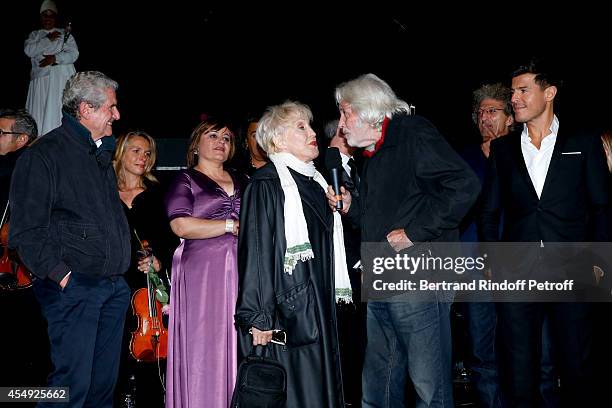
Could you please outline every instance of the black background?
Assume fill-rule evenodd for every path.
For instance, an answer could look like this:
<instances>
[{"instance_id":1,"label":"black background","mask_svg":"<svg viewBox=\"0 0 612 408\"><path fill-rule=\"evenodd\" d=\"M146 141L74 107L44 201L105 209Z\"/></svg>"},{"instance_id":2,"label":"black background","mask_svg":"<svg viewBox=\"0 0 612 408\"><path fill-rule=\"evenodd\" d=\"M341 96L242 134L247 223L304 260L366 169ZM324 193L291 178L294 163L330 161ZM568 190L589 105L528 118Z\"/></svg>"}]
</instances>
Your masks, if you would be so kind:
<instances>
[{"instance_id":1,"label":"black background","mask_svg":"<svg viewBox=\"0 0 612 408\"><path fill-rule=\"evenodd\" d=\"M151 2L126 0L82 1L57 0L62 27L69 18L80 53L76 66L77 70L100 70L119 82L120 121L115 124L115 134L142 128L158 139L188 137L203 112L224 112L242 120L248 112L261 113L264 107L291 98L309 104L313 110L315 130L320 130L324 121L338 117L333 95L335 85L370 71L387 81L401 98L415 105L417 113L429 118L453 144L479 140L471 118L471 92L485 81L508 81L513 66L534 55L552 58L566 83L559 93L561 127L567 118L589 127L612 127L610 97L612 89L610 60L611 44L609 13L584 3L553 6L514 2L490 2L478 5L404 2L390 6L382 2L289 2L267 5L226 1L179 1ZM40 0L0 1L0 107L24 107L28 88L30 62L23 52L23 43L29 33L39 27ZM600 389L609 389L611 358L609 350L609 303L598 316L600 335L596 349L607 351L597 355ZM1 384L21 385L13 373L2 373L13 376L11 381L0 380ZM31 350L43 355L47 351L32 344ZM29 353L33 362L45 360L37 354ZM9 353L10 358L21 359L20 354ZM14 334L20 329L9 325Z\"/></svg>"},{"instance_id":2,"label":"black background","mask_svg":"<svg viewBox=\"0 0 612 408\"><path fill-rule=\"evenodd\" d=\"M417 113L427 117L455 144L477 139L471 119L471 92L482 83L497 80L508 81L508 74L516 64L534 55L552 58L566 83L559 94L561 123L567 117L589 126L610 127L610 37L604 11L586 6L543 6L512 3L492 3L477 5L430 3L426 6L408 2L391 7L383 2L328 2L324 4L297 2L262 5L244 5L237 2L204 2L168 1L160 3L127 0L98 2L58 0L61 27L70 19L80 52L76 70L100 70L119 82L120 121L115 124L115 134L134 129L146 130L157 138L187 138L203 112L223 112L241 120L249 112L260 113L266 106L295 98L311 106L317 131L325 120L337 117L333 94L335 85L367 72L373 72L388 82L401 98L415 105ZM1 107L23 107L25 103L29 78L30 62L23 52L23 42L31 30L39 27L39 1L2 2L2 67L0 101Z\"/></svg>"}]
</instances>

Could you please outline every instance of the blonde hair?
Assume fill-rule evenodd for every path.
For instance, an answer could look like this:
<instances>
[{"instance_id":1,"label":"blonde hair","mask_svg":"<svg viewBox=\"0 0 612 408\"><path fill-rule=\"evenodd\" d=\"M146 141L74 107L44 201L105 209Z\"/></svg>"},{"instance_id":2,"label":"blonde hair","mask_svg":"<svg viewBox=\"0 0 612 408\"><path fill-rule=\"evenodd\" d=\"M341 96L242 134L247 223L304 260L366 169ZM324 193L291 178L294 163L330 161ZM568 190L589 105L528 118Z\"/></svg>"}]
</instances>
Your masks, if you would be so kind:
<instances>
[{"instance_id":1,"label":"blonde hair","mask_svg":"<svg viewBox=\"0 0 612 408\"><path fill-rule=\"evenodd\" d=\"M236 143L234 133L231 128L230 125L218 120L208 119L201 122L193 131L190 137L186 161L188 169L194 167L198 164L198 146L201 140L203 134L213 131L218 131L226 127L231 133L231 138L229 154L226 162L230 160L234 155L236 148Z\"/></svg>"},{"instance_id":2,"label":"blonde hair","mask_svg":"<svg viewBox=\"0 0 612 408\"><path fill-rule=\"evenodd\" d=\"M283 135L286 128L290 123L291 119L298 117L307 120L311 122L313 117L310 108L306 105L298 102L290 101L285 101L284 103L268 107L266 111L258 123L256 134L256 138L258 143L266 153L271 154L277 152L277 148L274 141L277 140Z\"/></svg>"},{"instance_id":3,"label":"blonde hair","mask_svg":"<svg viewBox=\"0 0 612 408\"><path fill-rule=\"evenodd\" d=\"M113 165L116 175L119 189L125 186L125 178L122 163L124 156L127 151L128 145L131 140L136 137L144 138L149 144L151 154L147 159L144 173L141 177L140 182L142 188L147 189L143 179L146 179L154 183L158 183L156 177L152 174L152 170L155 164L157 152L155 141L149 134L143 131L132 131L119 137L117 143L113 161Z\"/></svg>"}]
</instances>

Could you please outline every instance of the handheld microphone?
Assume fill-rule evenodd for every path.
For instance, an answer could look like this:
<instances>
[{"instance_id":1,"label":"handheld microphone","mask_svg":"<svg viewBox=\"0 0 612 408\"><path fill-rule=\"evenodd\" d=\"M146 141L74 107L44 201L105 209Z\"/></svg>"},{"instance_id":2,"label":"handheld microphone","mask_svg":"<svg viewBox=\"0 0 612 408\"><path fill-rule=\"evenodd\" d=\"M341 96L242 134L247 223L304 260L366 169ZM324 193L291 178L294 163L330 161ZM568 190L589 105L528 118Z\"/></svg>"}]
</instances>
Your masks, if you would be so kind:
<instances>
[{"instance_id":1,"label":"handheld microphone","mask_svg":"<svg viewBox=\"0 0 612 408\"><path fill-rule=\"evenodd\" d=\"M342 162L339 150L337 147L331 147L326 150L325 159L326 167L329 171L331 176L332 183L332 187L336 195L337 200L336 205L336 209L339 210L343 208L342 196L340 189L340 173L342 166Z\"/></svg>"},{"instance_id":2,"label":"handheld microphone","mask_svg":"<svg viewBox=\"0 0 612 408\"><path fill-rule=\"evenodd\" d=\"M71 22L68 22L66 27L64 31L64 44L66 43L69 38L71 34L72 27Z\"/></svg>"}]
</instances>

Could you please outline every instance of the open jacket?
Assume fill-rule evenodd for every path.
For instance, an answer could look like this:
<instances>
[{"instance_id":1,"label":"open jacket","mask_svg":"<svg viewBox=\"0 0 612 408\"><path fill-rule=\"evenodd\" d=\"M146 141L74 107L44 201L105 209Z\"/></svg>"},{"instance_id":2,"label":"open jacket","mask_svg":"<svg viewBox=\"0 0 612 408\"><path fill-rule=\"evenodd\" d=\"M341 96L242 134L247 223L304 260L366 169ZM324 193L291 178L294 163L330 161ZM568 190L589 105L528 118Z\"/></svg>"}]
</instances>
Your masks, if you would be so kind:
<instances>
[{"instance_id":1,"label":"open jacket","mask_svg":"<svg viewBox=\"0 0 612 408\"><path fill-rule=\"evenodd\" d=\"M333 216L326 202L324 192L316 182L296 173L291 172L299 188L310 241L315 257L305 262L299 262L291 274L284 272L283 261L286 247L284 210L284 196L274 164L268 164L254 173L251 183L247 186L241 202L240 233L238 246L239 268L239 291L235 319L239 329L240 356L244 357L252 350L252 337L247 333L250 326L262 330L281 329L287 332L287 347L270 344L265 352L280 362L287 369L288 387L287 407L344 407L343 402L335 308L333 253ZM312 194L304 194L303 185L310 185Z\"/></svg>"}]
</instances>

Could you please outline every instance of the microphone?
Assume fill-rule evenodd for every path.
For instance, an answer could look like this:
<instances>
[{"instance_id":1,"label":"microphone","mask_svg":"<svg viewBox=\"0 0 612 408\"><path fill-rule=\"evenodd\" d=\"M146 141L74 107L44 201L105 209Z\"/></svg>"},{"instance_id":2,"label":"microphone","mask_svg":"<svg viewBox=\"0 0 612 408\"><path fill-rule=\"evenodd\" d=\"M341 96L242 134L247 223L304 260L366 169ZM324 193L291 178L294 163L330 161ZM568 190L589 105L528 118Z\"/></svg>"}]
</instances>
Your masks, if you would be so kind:
<instances>
[{"instance_id":1,"label":"microphone","mask_svg":"<svg viewBox=\"0 0 612 408\"><path fill-rule=\"evenodd\" d=\"M71 34L72 27L71 22L68 22L66 27L64 31L64 40L63 38L64 44L65 44L69 38Z\"/></svg>"},{"instance_id":2,"label":"microphone","mask_svg":"<svg viewBox=\"0 0 612 408\"><path fill-rule=\"evenodd\" d=\"M336 205L336 209L339 210L343 208L342 196L340 189L340 173L342 166L342 162L339 150L337 147L331 147L327 149L325 156L325 161L326 167L330 173L332 182L332 187L336 195L337 200Z\"/></svg>"}]
</instances>

